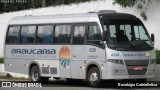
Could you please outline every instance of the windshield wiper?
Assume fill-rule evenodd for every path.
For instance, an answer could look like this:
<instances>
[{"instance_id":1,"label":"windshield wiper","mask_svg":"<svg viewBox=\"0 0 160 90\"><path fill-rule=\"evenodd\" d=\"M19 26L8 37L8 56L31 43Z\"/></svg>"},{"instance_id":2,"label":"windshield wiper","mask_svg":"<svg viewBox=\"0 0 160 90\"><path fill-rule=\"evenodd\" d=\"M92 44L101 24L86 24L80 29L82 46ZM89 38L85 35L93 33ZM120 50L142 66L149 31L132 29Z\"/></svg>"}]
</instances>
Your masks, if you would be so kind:
<instances>
[{"instance_id":1,"label":"windshield wiper","mask_svg":"<svg viewBox=\"0 0 160 90\"><path fill-rule=\"evenodd\" d=\"M143 41L138 41L142 43L137 44L133 44L135 43L131 41L129 42L132 47L135 48L137 47L135 46L146 46L150 48L152 48L149 44Z\"/></svg>"}]
</instances>

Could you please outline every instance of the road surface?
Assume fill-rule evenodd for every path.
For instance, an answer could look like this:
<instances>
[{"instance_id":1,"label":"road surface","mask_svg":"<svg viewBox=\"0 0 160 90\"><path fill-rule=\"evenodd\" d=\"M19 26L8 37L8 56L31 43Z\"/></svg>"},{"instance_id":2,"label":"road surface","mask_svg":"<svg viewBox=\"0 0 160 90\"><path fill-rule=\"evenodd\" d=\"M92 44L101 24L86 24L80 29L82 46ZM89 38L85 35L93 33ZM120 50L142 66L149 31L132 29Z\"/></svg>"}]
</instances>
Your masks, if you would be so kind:
<instances>
[{"instance_id":1,"label":"road surface","mask_svg":"<svg viewBox=\"0 0 160 90\"><path fill-rule=\"evenodd\" d=\"M10 88L6 87L8 88L1 87L0 90L108 90L106 89L111 90L118 90L116 89L120 90L118 89L122 90L126 89L130 90L128 89L137 90L147 90L145 89L152 90L160 90L160 88L159 86L155 87L157 86L152 87L154 86L150 87L152 86L149 87L143 86L136 87L132 86L134 87L127 86L129 87L125 86L120 86L119 88L117 84L119 83L123 83L127 84L128 82L111 81L107 81L103 82L103 83L100 88L92 88L87 85L88 84L84 82L82 83L78 83L70 84L65 81L59 80L61 81L51 81L47 84L42 84L42 87L34 88L26 88L14 87ZM4 80L0 79L0 81L5 81L3 80L8 81L4 79L2 79Z\"/></svg>"}]
</instances>

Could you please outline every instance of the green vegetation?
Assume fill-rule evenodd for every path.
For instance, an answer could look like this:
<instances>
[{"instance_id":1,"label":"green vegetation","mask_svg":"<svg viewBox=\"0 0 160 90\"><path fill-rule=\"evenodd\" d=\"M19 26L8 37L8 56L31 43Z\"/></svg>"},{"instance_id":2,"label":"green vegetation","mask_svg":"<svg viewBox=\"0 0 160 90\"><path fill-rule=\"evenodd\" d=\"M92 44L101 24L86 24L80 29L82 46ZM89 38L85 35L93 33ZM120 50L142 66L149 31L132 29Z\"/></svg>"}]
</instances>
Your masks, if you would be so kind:
<instances>
[{"instance_id":1,"label":"green vegetation","mask_svg":"<svg viewBox=\"0 0 160 90\"><path fill-rule=\"evenodd\" d=\"M23 77L12 77L0 76L0 79L6 79L14 81L27 80L25 81L29 80Z\"/></svg>"},{"instance_id":2,"label":"green vegetation","mask_svg":"<svg viewBox=\"0 0 160 90\"><path fill-rule=\"evenodd\" d=\"M158 1L160 0L114 0L113 4L118 4L123 7L131 7L136 6L138 10L139 10L141 11L140 16L144 19L142 20L147 20L148 19L146 13L148 8L151 3L152 5L152 2Z\"/></svg>"},{"instance_id":3,"label":"green vegetation","mask_svg":"<svg viewBox=\"0 0 160 90\"><path fill-rule=\"evenodd\" d=\"M78 3L76 4L80 3L92 1L98 1L96 0L0 0L0 14L3 13L7 12L11 12L16 11L29 9L34 8L38 8L52 6L64 5L68 5L74 3Z\"/></svg>"},{"instance_id":4,"label":"green vegetation","mask_svg":"<svg viewBox=\"0 0 160 90\"><path fill-rule=\"evenodd\" d=\"M156 59L157 59L156 63L159 64L160 64L160 50L156 50Z\"/></svg>"},{"instance_id":5,"label":"green vegetation","mask_svg":"<svg viewBox=\"0 0 160 90\"><path fill-rule=\"evenodd\" d=\"M0 63L4 63L4 58L0 58Z\"/></svg>"}]
</instances>

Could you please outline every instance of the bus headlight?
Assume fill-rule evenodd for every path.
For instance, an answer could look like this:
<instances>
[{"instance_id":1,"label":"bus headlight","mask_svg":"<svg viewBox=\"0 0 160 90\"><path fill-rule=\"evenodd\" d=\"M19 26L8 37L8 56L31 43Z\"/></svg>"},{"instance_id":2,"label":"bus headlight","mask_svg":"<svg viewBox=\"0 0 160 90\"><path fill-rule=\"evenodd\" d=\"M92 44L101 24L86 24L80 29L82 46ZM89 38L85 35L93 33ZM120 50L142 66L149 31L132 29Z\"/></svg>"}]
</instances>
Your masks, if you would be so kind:
<instances>
[{"instance_id":1,"label":"bus headlight","mask_svg":"<svg viewBox=\"0 0 160 90\"><path fill-rule=\"evenodd\" d=\"M150 62L150 64L152 64L156 63L156 59L151 59Z\"/></svg>"},{"instance_id":2,"label":"bus headlight","mask_svg":"<svg viewBox=\"0 0 160 90\"><path fill-rule=\"evenodd\" d=\"M109 59L106 61L115 63L118 64L124 64L123 60L119 59Z\"/></svg>"}]
</instances>

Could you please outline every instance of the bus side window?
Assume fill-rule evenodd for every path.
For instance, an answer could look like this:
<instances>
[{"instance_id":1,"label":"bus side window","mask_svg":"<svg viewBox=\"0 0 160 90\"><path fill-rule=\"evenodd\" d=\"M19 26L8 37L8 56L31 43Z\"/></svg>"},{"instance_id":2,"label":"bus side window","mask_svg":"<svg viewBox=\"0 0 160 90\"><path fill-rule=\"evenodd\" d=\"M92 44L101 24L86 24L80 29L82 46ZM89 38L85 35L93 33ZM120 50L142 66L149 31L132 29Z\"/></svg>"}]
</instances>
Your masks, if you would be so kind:
<instances>
[{"instance_id":1,"label":"bus side window","mask_svg":"<svg viewBox=\"0 0 160 90\"><path fill-rule=\"evenodd\" d=\"M90 25L88 29L87 39L87 43L93 44L101 46L103 45L99 42L102 41L102 35L101 37L100 27L99 29L98 25Z\"/></svg>"},{"instance_id":2,"label":"bus side window","mask_svg":"<svg viewBox=\"0 0 160 90\"><path fill-rule=\"evenodd\" d=\"M85 32L85 26L75 26L74 29L73 44L84 44L84 40Z\"/></svg>"},{"instance_id":3,"label":"bus side window","mask_svg":"<svg viewBox=\"0 0 160 90\"><path fill-rule=\"evenodd\" d=\"M63 44L61 43L66 44L70 43L71 29L71 25L56 25L55 28L55 34L54 39L54 43L59 44Z\"/></svg>"},{"instance_id":4,"label":"bus side window","mask_svg":"<svg viewBox=\"0 0 160 90\"><path fill-rule=\"evenodd\" d=\"M7 36L6 43L13 44L18 44L19 42L19 38L20 26L13 26L9 27L8 35Z\"/></svg>"},{"instance_id":5,"label":"bus side window","mask_svg":"<svg viewBox=\"0 0 160 90\"><path fill-rule=\"evenodd\" d=\"M36 30L36 26L22 26L21 35L21 39L20 43L23 44L31 44L35 43L35 36Z\"/></svg>"},{"instance_id":6,"label":"bus side window","mask_svg":"<svg viewBox=\"0 0 160 90\"><path fill-rule=\"evenodd\" d=\"M37 39L36 43L37 42L39 44L51 44L53 39L53 25L44 25L42 26L38 26Z\"/></svg>"}]
</instances>

